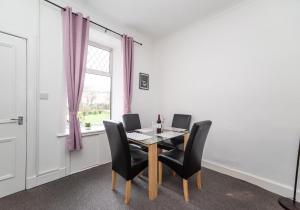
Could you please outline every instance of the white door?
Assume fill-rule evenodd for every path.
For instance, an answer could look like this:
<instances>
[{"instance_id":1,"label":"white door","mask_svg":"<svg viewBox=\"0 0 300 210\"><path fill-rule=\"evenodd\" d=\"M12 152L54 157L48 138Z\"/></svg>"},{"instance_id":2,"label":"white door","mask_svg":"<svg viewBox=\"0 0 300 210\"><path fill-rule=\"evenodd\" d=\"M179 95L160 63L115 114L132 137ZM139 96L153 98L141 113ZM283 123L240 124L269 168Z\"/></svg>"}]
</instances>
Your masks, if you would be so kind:
<instances>
[{"instance_id":1,"label":"white door","mask_svg":"<svg viewBox=\"0 0 300 210\"><path fill-rule=\"evenodd\" d=\"M12 36L0 33L0 197L2 197L16 192L25 189L26 148L26 40Z\"/></svg>"}]
</instances>

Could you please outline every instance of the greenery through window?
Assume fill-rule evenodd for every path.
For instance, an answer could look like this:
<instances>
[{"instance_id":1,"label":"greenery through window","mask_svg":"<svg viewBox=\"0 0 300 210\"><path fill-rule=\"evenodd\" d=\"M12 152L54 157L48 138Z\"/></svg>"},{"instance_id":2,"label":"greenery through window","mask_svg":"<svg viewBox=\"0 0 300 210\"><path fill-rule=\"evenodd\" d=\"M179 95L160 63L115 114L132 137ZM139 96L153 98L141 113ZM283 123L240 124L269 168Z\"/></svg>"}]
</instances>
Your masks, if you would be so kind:
<instances>
[{"instance_id":1,"label":"greenery through window","mask_svg":"<svg viewBox=\"0 0 300 210\"><path fill-rule=\"evenodd\" d=\"M86 70L84 86L80 107L78 114L79 119L82 127L89 128L93 126L100 126L103 124L103 120L110 119L111 115L111 57L112 51L96 44L91 44L88 46L87 65L87 70Z\"/></svg>"}]
</instances>

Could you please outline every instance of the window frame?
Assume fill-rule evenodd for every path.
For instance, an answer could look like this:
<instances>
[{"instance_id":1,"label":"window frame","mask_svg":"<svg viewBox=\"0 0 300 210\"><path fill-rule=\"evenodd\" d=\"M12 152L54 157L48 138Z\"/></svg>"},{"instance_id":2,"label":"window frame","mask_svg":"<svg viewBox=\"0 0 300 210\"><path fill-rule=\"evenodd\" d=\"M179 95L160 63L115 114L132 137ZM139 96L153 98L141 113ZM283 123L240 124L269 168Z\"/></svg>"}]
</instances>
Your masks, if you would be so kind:
<instances>
[{"instance_id":1,"label":"window frame","mask_svg":"<svg viewBox=\"0 0 300 210\"><path fill-rule=\"evenodd\" d=\"M101 76L105 76L110 78L110 121L112 118L112 97L113 87L112 83L113 79L113 48L105 46L101 44L91 41L89 41L88 44L88 46L92 46L109 52L110 53L109 62L109 72L99 71L101 70L91 69L86 67L86 71L85 74L89 74Z\"/></svg>"}]
</instances>

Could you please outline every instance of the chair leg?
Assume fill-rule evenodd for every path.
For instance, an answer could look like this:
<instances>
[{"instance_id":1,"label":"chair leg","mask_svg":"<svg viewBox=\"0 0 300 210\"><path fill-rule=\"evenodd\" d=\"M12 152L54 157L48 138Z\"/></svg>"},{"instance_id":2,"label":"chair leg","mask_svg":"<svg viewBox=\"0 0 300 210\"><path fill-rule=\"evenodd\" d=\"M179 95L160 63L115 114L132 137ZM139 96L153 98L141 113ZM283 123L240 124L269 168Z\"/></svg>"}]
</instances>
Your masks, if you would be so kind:
<instances>
[{"instance_id":1,"label":"chair leg","mask_svg":"<svg viewBox=\"0 0 300 210\"><path fill-rule=\"evenodd\" d=\"M202 175L201 170L197 172L196 177L196 186L199 191L202 187Z\"/></svg>"},{"instance_id":2,"label":"chair leg","mask_svg":"<svg viewBox=\"0 0 300 210\"><path fill-rule=\"evenodd\" d=\"M189 201L189 195L188 184L188 180L184 179L183 180L183 186L184 198L186 202Z\"/></svg>"},{"instance_id":3,"label":"chair leg","mask_svg":"<svg viewBox=\"0 0 300 210\"><path fill-rule=\"evenodd\" d=\"M172 176L176 176L176 172L173 170L171 171L172 175Z\"/></svg>"},{"instance_id":4,"label":"chair leg","mask_svg":"<svg viewBox=\"0 0 300 210\"><path fill-rule=\"evenodd\" d=\"M112 190L115 190L116 184L116 178L117 174L113 169L112 172Z\"/></svg>"},{"instance_id":5,"label":"chair leg","mask_svg":"<svg viewBox=\"0 0 300 210\"><path fill-rule=\"evenodd\" d=\"M160 186L162 184L162 180L163 168L162 162L158 161L158 171L159 175L158 176L159 179L158 182Z\"/></svg>"},{"instance_id":6,"label":"chair leg","mask_svg":"<svg viewBox=\"0 0 300 210\"><path fill-rule=\"evenodd\" d=\"M130 200L131 196L131 180L127 180L129 181L126 181L125 190L125 198L124 201L125 199L125 204L128 204Z\"/></svg>"}]
</instances>

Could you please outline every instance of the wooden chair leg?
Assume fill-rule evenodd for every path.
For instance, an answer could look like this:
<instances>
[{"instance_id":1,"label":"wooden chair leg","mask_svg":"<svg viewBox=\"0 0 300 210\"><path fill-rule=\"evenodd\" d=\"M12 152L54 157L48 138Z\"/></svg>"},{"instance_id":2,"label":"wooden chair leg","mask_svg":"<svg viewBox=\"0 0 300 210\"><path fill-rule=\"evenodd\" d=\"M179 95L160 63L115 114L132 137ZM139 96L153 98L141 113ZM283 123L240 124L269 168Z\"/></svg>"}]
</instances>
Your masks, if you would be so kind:
<instances>
[{"instance_id":1,"label":"wooden chair leg","mask_svg":"<svg viewBox=\"0 0 300 210\"><path fill-rule=\"evenodd\" d=\"M196 186L199 191L202 187L202 175L201 170L197 172L196 177Z\"/></svg>"},{"instance_id":2,"label":"wooden chair leg","mask_svg":"<svg viewBox=\"0 0 300 210\"><path fill-rule=\"evenodd\" d=\"M116 184L116 178L117 174L113 169L112 172L112 190L115 190Z\"/></svg>"},{"instance_id":3,"label":"wooden chair leg","mask_svg":"<svg viewBox=\"0 0 300 210\"><path fill-rule=\"evenodd\" d=\"M172 175L172 176L176 176L176 172L173 170L171 171Z\"/></svg>"},{"instance_id":4,"label":"wooden chair leg","mask_svg":"<svg viewBox=\"0 0 300 210\"><path fill-rule=\"evenodd\" d=\"M129 181L126 181L125 190L125 198L124 201L125 199L125 204L128 204L130 200L131 196L131 180L127 180Z\"/></svg>"},{"instance_id":5,"label":"wooden chair leg","mask_svg":"<svg viewBox=\"0 0 300 210\"><path fill-rule=\"evenodd\" d=\"M158 171L159 175L158 176L159 179L158 182L160 186L162 184L162 180L163 168L162 162L158 161Z\"/></svg>"},{"instance_id":6,"label":"wooden chair leg","mask_svg":"<svg viewBox=\"0 0 300 210\"><path fill-rule=\"evenodd\" d=\"M183 188L184 198L186 202L189 201L189 195L188 184L188 180L184 179L183 180Z\"/></svg>"}]
</instances>

